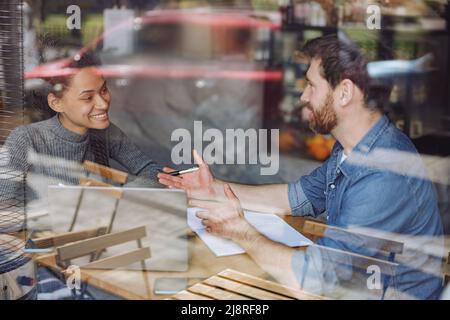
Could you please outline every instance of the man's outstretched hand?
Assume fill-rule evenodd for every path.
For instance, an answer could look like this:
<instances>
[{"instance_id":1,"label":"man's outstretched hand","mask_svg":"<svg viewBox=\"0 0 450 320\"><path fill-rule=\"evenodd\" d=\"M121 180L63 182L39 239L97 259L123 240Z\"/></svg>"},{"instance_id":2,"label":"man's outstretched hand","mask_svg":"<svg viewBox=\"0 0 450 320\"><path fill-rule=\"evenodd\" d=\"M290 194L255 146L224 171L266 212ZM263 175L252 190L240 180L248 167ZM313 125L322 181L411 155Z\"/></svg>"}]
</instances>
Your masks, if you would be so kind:
<instances>
[{"instance_id":1,"label":"man's outstretched hand","mask_svg":"<svg viewBox=\"0 0 450 320\"><path fill-rule=\"evenodd\" d=\"M218 192L218 183L212 174L208 166L194 149L193 151L193 156L199 167L197 171L176 176L172 176L164 173L158 173L158 179L160 183L169 187L170 188L176 188L185 190L189 198L202 199L206 199L210 200L215 199L222 193ZM174 171L175 170L164 166L163 171L167 173Z\"/></svg>"}]
</instances>

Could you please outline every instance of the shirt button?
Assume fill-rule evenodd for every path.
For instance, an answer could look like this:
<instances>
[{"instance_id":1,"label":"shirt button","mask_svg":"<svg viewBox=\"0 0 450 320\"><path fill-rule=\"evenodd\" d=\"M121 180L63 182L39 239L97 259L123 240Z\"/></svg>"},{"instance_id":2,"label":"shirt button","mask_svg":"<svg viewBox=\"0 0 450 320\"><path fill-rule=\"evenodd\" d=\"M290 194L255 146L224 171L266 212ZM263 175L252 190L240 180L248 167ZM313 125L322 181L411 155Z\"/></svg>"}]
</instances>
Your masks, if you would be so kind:
<instances>
[{"instance_id":1,"label":"shirt button","mask_svg":"<svg viewBox=\"0 0 450 320\"><path fill-rule=\"evenodd\" d=\"M337 174L340 174L341 170L340 172L340 169L338 169L336 170Z\"/></svg>"},{"instance_id":2,"label":"shirt button","mask_svg":"<svg viewBox=\"0 0 450 320\"><path fill-rule=\"evenodd\" d=\"M335 184L331 184L330 187L331 189L335 189Z\"/></svg>"}]
</instances>

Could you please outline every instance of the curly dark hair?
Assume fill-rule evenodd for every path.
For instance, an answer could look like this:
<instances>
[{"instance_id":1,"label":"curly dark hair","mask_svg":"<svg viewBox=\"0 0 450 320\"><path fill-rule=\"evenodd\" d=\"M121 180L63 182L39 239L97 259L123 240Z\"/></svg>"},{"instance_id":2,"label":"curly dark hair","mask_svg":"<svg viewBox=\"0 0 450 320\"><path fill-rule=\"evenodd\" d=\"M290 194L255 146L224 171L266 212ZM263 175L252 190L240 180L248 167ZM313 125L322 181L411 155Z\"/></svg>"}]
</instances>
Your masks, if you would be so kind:
<instances>
[{"instance_id":1,"label":"curly dark hair","mask_svg":"<svg viewBox=\"0 0 450 320\"><path fill-rule=\"evenodd\" d=\"M95 55L90 52L88 52L81 54L77 54L73 57L71 61L66 67L75 70L72 74L68 75L58 76L45 79L51 86L50 93L54 93L57 97L61 97L64 92L66 88L70 86L70 83L73 77L77 72L77 70L88 67L94 67L100 65L100 60L97 55Z\"/></svg>"},{"instance_id":2,"label":"curly dark hair","mask_svg":"<svg viewBox=\"0 0 450 320\"><path fill-rule=\"evenodd\" d=\"M48 94L52 93L57 97L61 98L69 86L74 75L78 73L78 70L88 67L93 67L101 65L99 57L91 52L83 52L75 55L72 59L69 64L64 67L73 72L59 76L47 77L42 78L46 84L43 89L38 92L34 91L32 92L31 96L27 97L26 105L30 106L34 109L32 113L32 120L37 121L49 118L55 115L57 113L49 107L47 100Z\"/></svg>"}]
</instances>

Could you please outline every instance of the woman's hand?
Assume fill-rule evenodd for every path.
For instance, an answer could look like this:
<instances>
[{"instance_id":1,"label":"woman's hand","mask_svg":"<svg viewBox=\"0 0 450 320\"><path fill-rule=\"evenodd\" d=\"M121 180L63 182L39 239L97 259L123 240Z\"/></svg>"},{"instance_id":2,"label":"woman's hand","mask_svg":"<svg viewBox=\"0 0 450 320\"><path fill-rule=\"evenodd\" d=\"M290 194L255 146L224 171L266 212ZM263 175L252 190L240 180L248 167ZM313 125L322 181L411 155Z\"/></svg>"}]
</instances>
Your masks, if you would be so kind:
<instances>
[{"instance_id":1,"label":"woman's hand","mask_svg":"<svg viewBox=\"0 0 450 320\"><path fill-rule=\"evenodd\" d=\"M160 183L169 187L170 188L176 188L185 190L189 198L213 200L218 198L222 194L219 190L220 183L213 176L208 166L194 149L193 151L193 156L199 167L197 171L176 176L171 176L164 173L158 173L158 178ZM171 168L165 167L162 171L169 173L175 170Z\"/></svg>"}]
</instances>

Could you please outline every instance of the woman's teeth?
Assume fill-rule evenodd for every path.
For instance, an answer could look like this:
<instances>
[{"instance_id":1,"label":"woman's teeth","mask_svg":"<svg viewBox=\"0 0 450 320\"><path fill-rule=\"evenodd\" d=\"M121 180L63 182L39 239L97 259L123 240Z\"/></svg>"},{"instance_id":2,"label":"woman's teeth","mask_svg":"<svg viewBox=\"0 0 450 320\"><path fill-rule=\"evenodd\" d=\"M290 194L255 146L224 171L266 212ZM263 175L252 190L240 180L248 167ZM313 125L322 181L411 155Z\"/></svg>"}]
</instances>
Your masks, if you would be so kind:
<instances>
[{"instance_id":1,"label":"woman's teeth","mask_svg":"<svg viewBox=\"0 0 450 320\"><path fill-rule=\"evenodd\" d=\"M101 113L103 114L99 114L90 116L92 118L98 120L103 120L108 118L108 117L107 113Z\"/></svg>"}]
</instances>

